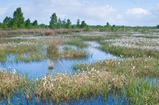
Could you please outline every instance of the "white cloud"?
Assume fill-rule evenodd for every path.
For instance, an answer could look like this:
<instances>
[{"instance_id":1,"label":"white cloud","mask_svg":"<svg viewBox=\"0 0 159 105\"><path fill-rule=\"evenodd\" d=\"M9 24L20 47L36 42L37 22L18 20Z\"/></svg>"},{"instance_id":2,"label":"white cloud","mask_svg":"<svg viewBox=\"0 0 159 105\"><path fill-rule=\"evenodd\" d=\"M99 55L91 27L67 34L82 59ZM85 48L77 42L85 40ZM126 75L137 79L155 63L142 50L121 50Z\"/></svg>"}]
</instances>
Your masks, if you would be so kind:
<instances>
[{"instance_id":1,"label":"white cloud","mask_svg":"<svg viewBox=\"0 0 159 105\"><path fill-rule=\"evenodd\" d=\"M132 15L143 15L150 14L150 12L141 8L134 8L132 9L128 9L126 13Z\"/></svg>"}]
</instances>

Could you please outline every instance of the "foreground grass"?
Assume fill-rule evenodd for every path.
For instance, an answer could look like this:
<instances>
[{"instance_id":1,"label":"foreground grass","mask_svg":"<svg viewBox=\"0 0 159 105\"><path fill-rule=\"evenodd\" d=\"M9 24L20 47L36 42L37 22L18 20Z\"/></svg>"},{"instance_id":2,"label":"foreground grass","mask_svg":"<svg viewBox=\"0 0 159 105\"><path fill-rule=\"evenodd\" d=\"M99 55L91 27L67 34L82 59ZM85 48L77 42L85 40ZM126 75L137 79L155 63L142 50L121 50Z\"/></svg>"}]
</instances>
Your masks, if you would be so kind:
<instances>
[{"instance_id":1,"label":"foreground grass","mask_svg":"<svg viewBox=\"0 0 159 105\"><path fill-rule=\"evenodd\" d=\"M1 98L6 98L11 97L19 93L22 95L24 94L27 100L32 100L30 99L35 98L43 100L50 99L54 102L58 103L59 101L63 101L67 100L71 101L73 99L77 99L77 100L82 97L87 98L91 96L104 96L106 100L107 98L108 92L112 91L115 92L119 92L120 94L125 96L125 99L130 101L130 103L135 104L157 104L159 101L158 94L159 96L159 85L158 81L154 82L148 79L136 77L130 73L130 75L123 75L118 75L114 73L116 72L110 72L106 69L107 70L98 70L95 68L91 68L89 71L89 66L87 70L78 74L72 75L61 74L44 76L43 78L34 80L29 80L25 77L17 75L14 75L10 72L1 72L0 75L0 79L2 84L0 86L0 92ZM115 70L114 67L111 71Z\"/></svg>"},{"instance_id":2,"label":"foreground grass","mask_svg":"<svg viewBox=\"0 0 159 105\"><path fill-rule=\"evenodd\" d=\"M124 76L126 81L126 85L123 86L125 87L122 87L123 92L126 97L129 97L131 103L136 104L157 104L159 101L158 95L159 93L159 87L158 89L159 84L157 80L156 78L156 82L157 83L153 83L156 77L157 79L159 76L159 60L155 58L135 58L137 59L132 59L124 61L120 61L106 60L101 62L95 63L91 65L86 64L76 65L74 67L75 69L79 69L83 71L91 71L92 68L96 70L103 71L111 72L113 75ZM150 79L146 81L145 77L150 77L154 78L154 80L152 79L151 81Z\"/></svg>"},{"instance_id":3,"label":"foreground grass","mask_svg":"<svg viewBox=\"0 0 159 105\"><path fill-rule=\"evenodd\" d=\"M124 77L120 77L111 75L111 73L105 71L101 72L93 70L87 73L81 73L77 75L69 75L59 74L55 76L47 76L39 80L36 86L35 94L39 97L44 98L50 98L54 101L61 101L65 100L78 99L83 96L83 97L88 98L88 97L93 95L97 96L98 95L107 96L108 92L114 88L120 89L124 84Z\"/></svg>"}]
</instances>

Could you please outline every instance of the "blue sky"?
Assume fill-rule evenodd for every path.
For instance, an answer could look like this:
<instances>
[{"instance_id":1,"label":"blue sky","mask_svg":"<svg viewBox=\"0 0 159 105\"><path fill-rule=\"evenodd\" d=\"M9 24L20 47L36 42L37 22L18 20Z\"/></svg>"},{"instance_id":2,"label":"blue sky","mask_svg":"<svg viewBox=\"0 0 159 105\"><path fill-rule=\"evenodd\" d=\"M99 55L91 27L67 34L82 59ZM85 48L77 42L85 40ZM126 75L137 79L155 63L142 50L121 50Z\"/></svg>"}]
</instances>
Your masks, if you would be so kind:
<instances>
[{"instance_id":1,"label":"blue sky","mask_svg":"<svg viewBox=\"0 0 159 105\"><path fill-rule=\"evenodd\" d=\"M59 18L64 19L71 19L72 23L76 25L77 19L84 20L85 20L87 24L92 25L105 25L108 21L112 26L113 24L117 25L138 26L155 26L159 24L159 18L158 20L159 14L159 0L0 0L0 22L2 22L5 17L8 16L13 17L13 12L17 9L15 8L21 7L25 20L29 18L30 18L31 21L38 20L39 24L43 23L45 24L49 24L50 18L50 16L54 13L56 13Z\"/></svg>"}]
</instances>

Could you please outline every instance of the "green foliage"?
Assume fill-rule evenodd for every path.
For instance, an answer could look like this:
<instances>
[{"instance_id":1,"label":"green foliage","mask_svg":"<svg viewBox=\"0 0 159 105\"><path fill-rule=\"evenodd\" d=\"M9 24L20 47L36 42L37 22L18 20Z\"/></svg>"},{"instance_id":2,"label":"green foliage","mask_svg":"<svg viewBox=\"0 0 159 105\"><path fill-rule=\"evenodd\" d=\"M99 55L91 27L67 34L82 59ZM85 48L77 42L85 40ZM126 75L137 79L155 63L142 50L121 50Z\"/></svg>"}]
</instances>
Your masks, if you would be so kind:
<instances>
[{"instance_id":1,"label":"green foliage","mask_svg":"<svg viewBox=\"0 0 159 105\"><path fill-rule=\"evenodd\" d=\"M59 18L57 22L57 28L61 28L62 26L62 22L60 18Z\"/></svg>"},{"instance_id":2,"label":"green foliage","mask_svg":"<svg viewBox=\"0 0 159 105\"><path fill-rule=\"evenodd\" d=\"M13 21L11 17L6 17L3 21L3 26L1 26L5 29L6 28L11 28L12 26L12 21Z\"/></svg>"},{"instance_id":3,"label":"green foliage","mask_svg":"<svg viewBox=\"0 0 159 105\"><path fill-rule=\"evenodd\" d=\"M90 27L88 26L87 25L84 29L84 31L89 32L90 31Z\"/></svg>"},{"instance_id":4,"label":"green foliage","mask_svg":"<svg viewBox=\"0 0 159 105\"><path fill-rule=\"evenodd\" d=\"M40 24L39 27L42 28L48 28L48 26L44 24Z\"/></svg>"},{"instance_id":5,"label":"green foliage","mask_svg":"<svg viewBox=\"0 0 159 105\"><path fill-rule=\"evenodd\" d=\"M31 23L29 17L25 22L25 27L27 28L31 28Z\"/></svg>"},{"instance_id":6,"label":"green foliage","mask_svg":"<svg viewBox=\"0 0 159 105\"><path fill-rule=\"evenodd\" d=\"M76 27L79 28L80 28L80 18L79 20L78 18Z\"/></svg>"},{"instance_id":7,"label":"green foliage","mask_svg":"<svg viewBox=\"0 0 159 105\"><path fill-rule=\"evenodd\" d=\"M24 28L25 26L25 24L23 14L20 7L18 8L17 8L15 12L13 14L13 28Z\"/></svg>"},{"instance_id":8,"label":"green foliage","mask_svg":"<svg viewBox=\"0 0 159 105\"><path fill-rule=\"evenodd\" d=\"M1 29L3 24L1 22L0 25L0 29Z\"/></svg>"},{"instance_id":9,"label":"green foliage","mask_svg":"<svg viewBox=\"0 0 159 105\"><path fill-rule=\"evenodd\" d=\"M70 19L67 19L66 28L70 28L71 27L71 23Z\"/></svg>"},{"instance_id":10,"label":"green foliage","mask_svg":"<svg viewBox=\"0 0 159 105\"><path fill-rule=\"evenodd\" d=\"M51 17L51 19L49 27L53 29L57 28L57 18L56 13L53 13Z\"/></svg>"},{"instance_id":11,"label":"green foliage","mask_svg":"<svg viewBox=\"0 0 159 105\"><path fill-rule=\"evenodd\" d=\"M62 22L62 28L66 28L66 20L65 18Z\"/></svg>"},{"instance_id":12,"label":"green foliage","mask_svg":"<svg viewBox=\"0 0 159 105\"><path fill-rule=\"evenodd\" d=\"M85 28L86 26L85 20L84 22L83 20L80 26L80 28Z\"/></svg>"},{"instance_id":13,"label":"green foliage","mask_svg":"<svg viewBox=\"0 0 159 105\"><path fill-rule=\"evenodd\" d=\"M156 29L159 29L159 25L155 26L158 28Z\"/></svg>"},{"instance_id":14,"label":"green foliage","mask_svg":"<svg viewBox=\"0 0 159 105\"><path fill-rule=\"evenodd\" d=\"M38 21L36 20L34 20L32 24L33 29L34 28L38 28Z\"/></svg>"}]
</instances>

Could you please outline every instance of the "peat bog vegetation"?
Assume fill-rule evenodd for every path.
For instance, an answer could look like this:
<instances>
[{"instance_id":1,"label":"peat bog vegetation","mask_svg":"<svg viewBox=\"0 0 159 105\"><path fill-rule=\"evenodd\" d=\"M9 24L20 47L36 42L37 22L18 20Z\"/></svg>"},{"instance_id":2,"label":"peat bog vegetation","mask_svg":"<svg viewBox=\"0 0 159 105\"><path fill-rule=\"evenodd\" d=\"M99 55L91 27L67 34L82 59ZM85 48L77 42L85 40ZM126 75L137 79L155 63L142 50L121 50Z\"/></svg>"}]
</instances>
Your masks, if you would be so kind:
<instances>
[{"instance_id":1,"label":"peat bog vegetation","mask_svg":"<svg viewBox=\"0 0 159 105\"><path fill-rule=\"evenodd\" d=\"M118 99L121 99L116 104L159 104L159 34L159 30L155 29L152 29L140 31L133 30L129 31L105 32L94 31L86 32L76 32L65 30L56 30L55 34L50 34L54 31L46 29L47 32L43 32L37 33L37 31L28 35L21 33L23 35L2 35L0 38L0 60L1 64L0 71L0 104L12 104L16 103L23 104L25 103L30 104L67 104L80 104L81 100L87 101L92 98L89 104L93 104L93 100L97 99L102 100L106 104L111 94L112 95L111 104ZM67 65L63 68L70 72L62 72L55 70L63 65ZM40 71L44 74L42 76L38 76ZM106 59L105 54L111 54ZM30 76L30 72L34 72L34 75ZM42 65L46 65L46 67L43 66L39 67L43 61ZM44 68L48 70L48 72L44 72ZM20 63L25 64L19 67ZM33 64L38 65L32 68ZM26 72L30 69L33 69L29 72ZM25 66L29 64L32 66ZM103 57L100 59L97 57Z\"/></svg>"}]
</instances>

